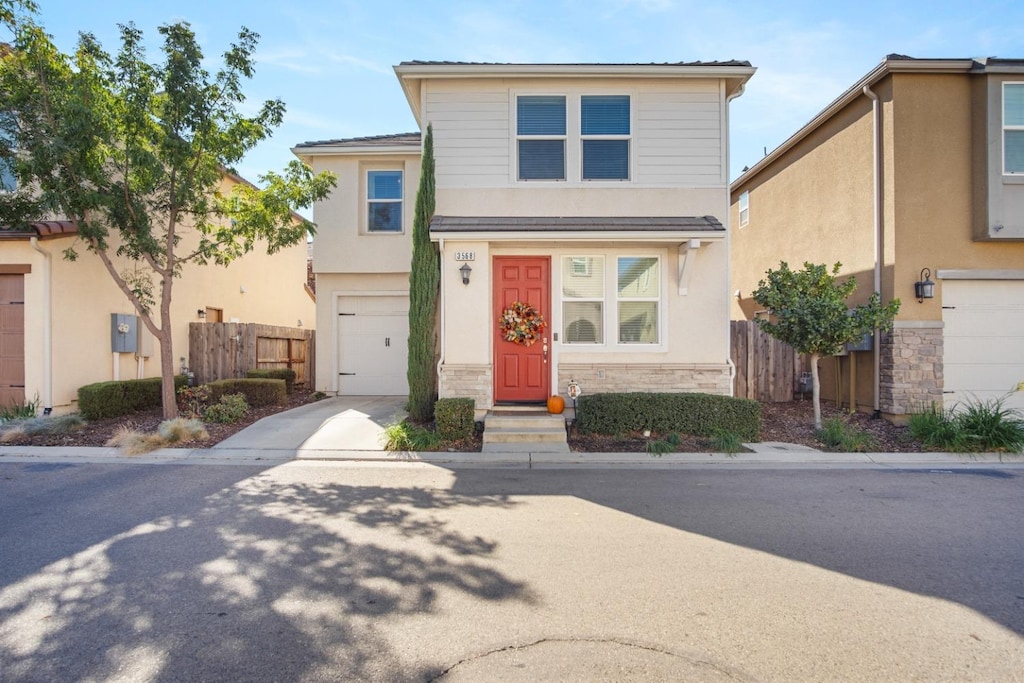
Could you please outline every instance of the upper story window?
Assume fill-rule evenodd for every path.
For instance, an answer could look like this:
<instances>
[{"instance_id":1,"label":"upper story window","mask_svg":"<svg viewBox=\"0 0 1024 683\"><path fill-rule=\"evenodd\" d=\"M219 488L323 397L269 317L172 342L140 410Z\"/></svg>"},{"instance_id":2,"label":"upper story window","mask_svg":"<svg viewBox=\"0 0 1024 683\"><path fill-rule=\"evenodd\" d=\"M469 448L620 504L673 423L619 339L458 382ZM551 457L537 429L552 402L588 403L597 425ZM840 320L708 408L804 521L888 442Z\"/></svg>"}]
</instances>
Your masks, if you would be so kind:
<instances>
[{"instance_id":1,"label":"upper story window","mask_svg":"<svg viewBox=\"0 0 1024 683\"><path fill-rule=\"evenodd\" d=\"M1003 83L1003 133L1004 155L1004 174L1024 174L1024 83Z\"/></svg>"},{"instance_id":2,"label":"upper story window","mask_svg":"<svg viewBox=\"0 0 1024 683\"><path fill-rule=\"evenodd\" d=\"M546 95L542 96L517 96L517 134L518 180L565 180L566 124L566 97L561 95Z\"/></svg>"},{"instance_id":3,"label":"upper story window","mask_svg":"<svg viewBox=\"0 0 1024 683\"><path fill-rule=\"evenodd\" d=\"M749 222L749 192L746 191L740 194L738 202L739 216L739 227L745 227Z\"/></svg>"},{"instance_id":4,"label":"upper story window","mask_svg":"<svg viewBox=\"0 0 1024 683\"><path fill-rule=\"evenodd\" d=\"M368 209L367 232L402 232L403 172L395 170L385 171L367 171L367 203Z\"/></svg>"},{"instance_id":5,"label":"upper story window","mask_svg":"<svg viewBox=\"0 0 1024 683\"><path fill-rule=\"evenodd\" d=\"M582 180L629 180L629 152L631 128L630 117L630 97L626 95L583 95L580 102L582 173Z\"/></svg>"}]
</instances>

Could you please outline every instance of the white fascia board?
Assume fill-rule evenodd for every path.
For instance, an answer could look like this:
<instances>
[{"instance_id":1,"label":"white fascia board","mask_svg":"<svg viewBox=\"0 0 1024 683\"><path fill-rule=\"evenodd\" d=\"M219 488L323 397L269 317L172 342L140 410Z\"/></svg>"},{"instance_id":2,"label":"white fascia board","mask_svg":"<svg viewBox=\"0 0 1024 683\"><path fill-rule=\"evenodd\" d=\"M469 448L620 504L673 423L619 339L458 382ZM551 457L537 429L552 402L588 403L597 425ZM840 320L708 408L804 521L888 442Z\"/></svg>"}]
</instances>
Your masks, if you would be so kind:
<instances>
[{"instance_id":1,"label":"white fascia board","mask_svg":"<svg viewBox=\"0 0 1024 683\"><path fill-rule=\"evenodd\" d=\"M751 66L736 66L724 65L716 66L657 64L578 64L407 64L394 66L394 70L400 79L413 78L467 78L520 76L527 77L621 77L625 76L650 78L671 77L704 78L749 78L757 70Z\"/></svg>"},{"instance_id":2,"label":"white fascia board","mask_svg":"<svg viewBox=\"0 0 1024 683\"><path fill-rule=\"evenodd\" d=\"M291 149L292 153L299 158L317 156L336 156L340 155L359 156L404 155L421 156L421 150L419 146L399 145L349 146L319 145L314 147L296 147Z\"/></svg>"},{"instance_id":3,"label":"white fascia board","mask_svg":"<svg viewBox=\"0 0 1024 683\"><path fill-rule=\"evenodd\" d=\"M505 232L482 231L466 232L439 232L431 231L430 240L436 242L443 240L447 242L467 241L488 242L609 242L689 244L692 239L701 242L725 241L725 233L683 232L590 231L527 231Z\"/></svg>"}]
</instances>

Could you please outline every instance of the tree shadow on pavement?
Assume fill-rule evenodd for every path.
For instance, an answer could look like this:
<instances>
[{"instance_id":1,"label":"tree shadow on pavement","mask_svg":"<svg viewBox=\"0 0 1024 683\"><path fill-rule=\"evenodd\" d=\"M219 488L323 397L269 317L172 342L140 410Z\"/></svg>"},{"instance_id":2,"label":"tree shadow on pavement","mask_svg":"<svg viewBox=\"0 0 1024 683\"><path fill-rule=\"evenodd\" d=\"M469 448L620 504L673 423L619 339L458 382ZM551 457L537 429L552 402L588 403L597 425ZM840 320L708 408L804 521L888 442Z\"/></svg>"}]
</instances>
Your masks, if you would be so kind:
<instances>
[{"instance_id":1,"label":"tree shadow on pavement","mask_svg":"<svg viewBox=\"0 0 1024 683\"><path fill-rule=\"evenodd\" d=\"M38 569L6 580L0 591L0 666L5 681L125 679L160 681L236 680L404 680L424 675L410 670L374 625L382 620L435 611L441 593L456 592L480 601L533 601L529 588L494 569L495 541L461 533L432 515L434 511L457 507L513 507L505 495L464 496L440 489L385 487L279 481L259 474L194 499L191 509L163 515L145 515L134 506L121 516L121 530L59 554L39 548ZM224 472L210 468L214 488Z\"/></svg>"}]
</instances>

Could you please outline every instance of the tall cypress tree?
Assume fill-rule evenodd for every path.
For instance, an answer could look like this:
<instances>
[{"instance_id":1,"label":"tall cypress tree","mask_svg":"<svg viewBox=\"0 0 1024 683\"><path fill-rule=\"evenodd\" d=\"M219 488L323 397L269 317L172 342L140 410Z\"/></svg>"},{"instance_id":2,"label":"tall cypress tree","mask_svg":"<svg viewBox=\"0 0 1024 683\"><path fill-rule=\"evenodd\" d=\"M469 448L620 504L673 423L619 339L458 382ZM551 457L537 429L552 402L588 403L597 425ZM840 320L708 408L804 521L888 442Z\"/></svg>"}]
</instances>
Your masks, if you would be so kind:
<instances>
[{"instance_id":1,"label":"tall cypress tree","mask_svg":"<svg viewBox=\"0 0 1024 683\"><path fill-rule=\"evenodd\" d=\"M412 419L423 422L432 420L437 393L436 368L436 318L439 288L440 270L438 246L429 240L429 224L435 209L435 186L432 129L429 123L423 145L420 179L415 207L412 237L413 247L410 277L410 297L408 351L409 414Z\"/></svg>"}]
</instances>

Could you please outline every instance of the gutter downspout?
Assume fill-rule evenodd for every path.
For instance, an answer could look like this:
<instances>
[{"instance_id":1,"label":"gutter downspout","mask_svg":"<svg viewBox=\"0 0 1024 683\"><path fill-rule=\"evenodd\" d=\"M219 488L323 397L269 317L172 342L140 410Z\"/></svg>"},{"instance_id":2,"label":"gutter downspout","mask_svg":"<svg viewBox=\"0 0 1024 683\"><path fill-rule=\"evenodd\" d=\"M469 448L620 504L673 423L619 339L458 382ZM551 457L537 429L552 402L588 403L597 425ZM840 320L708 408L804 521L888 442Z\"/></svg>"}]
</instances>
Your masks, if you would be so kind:
<instances>
[{"instance_id":1,"label":"gutter downspout","mask_svg":"<svg viewBox=\"0 0 1024 683\"><path fill-rule=\"evenodd\" d=\"M883 218L881 208L882 176L881 159L881 110L879 98L866 84L863 88L864 93L872 102L873 134L873 215L874 227L873 231L874 265L874 292L881 296L882 240ZM873 418L880 418L880 334L877 327L874 331L873 356Z\"/></svg>"},{"instance_id":2,"label":"gutter downspout","mask_svg":"<svg viewBox=\"0 0 1024 683\"><path fill-rule=\"evenodd\" d=\"M438 304L440 309L439 334L439 344L440 350L436 370L438 391L440 389L442 372L445 361L445 333L446 327L445 322L446 318L445 311L445 299L444 292L446 288L444 249L444 238L439 238L440 287L438 297Z\"/></svg>"},{"instance_id":3,"label":"gutter downspout","mask_svg":"<svg viewBox=\"0 0 1024 683\"><path fill-rule=\"evenodd\" d=\"M34 236L29 239L31 247L43 256L43 294L45 315L44 316L43 347L44 360L43 365L43 403L44 407L43 415L51 415L53 406L52 397L52 300L51 273L51 253L41 248L38 243L38 237Z\"/></svg>"},{"instance_id":4,"label":"gutter downspout","mask_svg":"<svg viewBox=\"0 0 1024 683\"><path fill-rule=\"evenodd\" d=\"M725 213L727 246L726 273L727 287L731 280L731 193L727 192L727 209ZM727 328L727 346L729 353L726 360L729 368L729 377L730 385L729 396L735 396L735 383L737 372L737 368L731 357L731 334ZM741 84L735 92L726 96L726 104L723 115L725 120L726 132L728 134L729 114L729 104L745 92L745 84ZM728 180L730 156L727 144L725 150L725 169L726 189L730 187ZM731 308L731 297L726 296Z\"/></svg>"}]
</instances>

